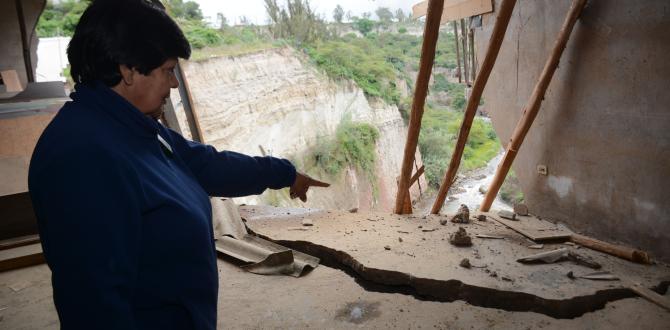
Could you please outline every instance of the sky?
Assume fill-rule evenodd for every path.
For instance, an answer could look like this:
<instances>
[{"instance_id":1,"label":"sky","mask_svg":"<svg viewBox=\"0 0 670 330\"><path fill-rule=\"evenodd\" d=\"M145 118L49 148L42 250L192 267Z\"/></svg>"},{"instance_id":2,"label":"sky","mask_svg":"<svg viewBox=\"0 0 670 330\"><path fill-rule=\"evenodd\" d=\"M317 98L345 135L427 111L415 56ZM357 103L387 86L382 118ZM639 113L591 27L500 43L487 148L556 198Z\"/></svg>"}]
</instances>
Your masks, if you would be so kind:
<instances>
[{"instance_id":1,"label":"sky","mask_svg":"<svg viewBox=\"0 0 670 330\"><path fill-rule=\"evenodd\" d=\"M267 18L263 0L193 0L199 3L201 10L208 21L215 22L217 13L223 13L230 24L239 23L240 17L245 16L254 24L266 24ZM332 20L332 13L337 4L341 5L345 12L351 11L353 16L361 16L362 13L369 12L374 16L374 11L379 7L385 7L390 8L395 14L396 9L401 8L407 15L411 10L411 6L423 0L311 0L310 5L316 12L325 16L328 20ZM278 4L284 4L286 0L278 0Z\"/></svg>"}]
</instances>

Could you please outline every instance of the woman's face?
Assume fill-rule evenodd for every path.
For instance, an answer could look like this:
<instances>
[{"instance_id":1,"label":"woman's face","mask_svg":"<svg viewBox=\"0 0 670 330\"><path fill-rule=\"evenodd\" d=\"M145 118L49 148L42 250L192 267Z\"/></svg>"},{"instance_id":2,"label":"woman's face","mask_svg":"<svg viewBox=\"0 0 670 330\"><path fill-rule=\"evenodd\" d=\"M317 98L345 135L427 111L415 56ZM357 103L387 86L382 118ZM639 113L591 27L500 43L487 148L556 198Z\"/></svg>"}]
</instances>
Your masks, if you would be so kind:
<instances>
[{"instance_id":1,"label":"woman's face","mask_svg":"<svg viewBox=\"0 0 670 330\"><path fill-rule=\"evenodd\" d=\"M119 86L122 90L114 89L144 114L156 117L160 115L166 99L170 94L170 89L179 87L174 71L177 63L177 59L169 59L145 76L134 69L123 72L124 78L129 75L131 79L126 79L129 83L120 82Z\"/></svg>"}]
</instances>

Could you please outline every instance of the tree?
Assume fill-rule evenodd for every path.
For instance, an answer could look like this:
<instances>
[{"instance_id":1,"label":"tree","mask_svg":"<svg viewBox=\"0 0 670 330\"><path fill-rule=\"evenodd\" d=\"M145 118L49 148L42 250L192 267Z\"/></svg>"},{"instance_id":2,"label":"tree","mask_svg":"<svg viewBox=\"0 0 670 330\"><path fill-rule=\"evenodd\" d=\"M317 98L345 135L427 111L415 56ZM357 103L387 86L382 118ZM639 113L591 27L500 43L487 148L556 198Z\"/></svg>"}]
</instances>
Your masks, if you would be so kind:
<instances>
[{"instance_id":1,"label":"tree","mask_svg":"<svg viewBox=\"0 0 670 330\"><path fill-rule=\"evenodd\" d=\"M228 21L224 14L219 12L218 14L217 12L217 20L219 27L220 30L224 30L227 26L228 28Z\"/></svg>"},{"instance_id":2,"label":"tree","mask_svg":"<svg viewBox=\"0 0 670 330\"><path fill-rule=\"evenodd\" d=\"M264 0L267 13L270 19L270 30L275 38L280 38L293 39L299 43L308 42L312 42L318 39L329 37L329 32L323 18L316 14L314 10L311 8L308 0L286 0L286 6L280 7L276 0Z\"/></svg>"},{"instance_id":3,"label":"tree","mask_svg":"<svg viewBox=\"0 0 670 330\"><path fill-rule=\"evenodd\" d=\"M371 32L375 25L374 21L373 21L366 17L362 18L354 19L353 27L363 35L367 35Z\"/></svg>"},{"instance_id":4,"label":"tree","mask_svg":"<svg viewBox=\"0 0 670 330\"><path fill-rule=\"evenodd\" d=\"M406 19L407 18L405 14L401 8L397 8L395 16L396 18L399 23L403 23Z\"/></svg>"},{"instance_id":5,"label":"tree","mask_svg":"<svg viewBox=\"0 0 670 330\"><path fill-rule=\"evenodd\" d=\"M386 7L380 7L374 12L382 23L387 24L392 20L394 16L392 12Z\"/></svg>"},{"instance_id":6,"label":"tree","mask_svg":"<svg viewBox=\"0 0 670 330\"><path fill-rule=\"evenodd\" d=\"M341 24L343 20L344 15L344 11L342 7L338 4L334 10L333 13L333 19L339 24Z\"/></svg>"},{"instance_id":7,"label":"tree","mask_svg":"<svg viewBox=\"0 0 670 330\"><path fill-rule=\"evenodd\" d=\"M199 21L203 19L203 15L200 8L198 3L188 0L185 2L182 0L165 0L165 6L168 12L172 17L188 20L195 20Z\"/></svg>"}]
</instances>

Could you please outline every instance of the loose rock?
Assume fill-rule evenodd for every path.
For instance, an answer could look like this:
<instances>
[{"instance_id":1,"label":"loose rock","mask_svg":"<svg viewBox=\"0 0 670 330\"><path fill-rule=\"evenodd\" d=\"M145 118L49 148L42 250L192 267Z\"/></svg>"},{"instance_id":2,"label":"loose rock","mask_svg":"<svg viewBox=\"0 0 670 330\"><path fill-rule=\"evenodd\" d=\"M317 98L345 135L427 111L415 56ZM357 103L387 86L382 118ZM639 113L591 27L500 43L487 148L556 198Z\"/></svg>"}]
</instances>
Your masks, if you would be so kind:
<instances>
[{"instance_id":1,"label":"loose rock","mask_svg":"<svg viewBox=\"0 0 670 330\"><path fill-rule=\"evenodd\" d=\"M302 221L302 225L305 226L313 226L313 224L312 220L308 218L304 218Z\"/></svg>"},{"instance_id":2,"label":"loose rock","mask_svg":"<svg viewBox=\"0 0 670 330\"><path fill-rule=\"evenodd\" d=\"M463 258L465 259L462 259L459 265L462 267L469 269L471 268L471 266L470 262L468 258Z\"/></svg>"},{"instance_id":3,"label":"loose rock","mask_svg":"<svg viewBox=\"0 0 670 330\"><path fill-rule=\"evenodd\" d=\"M477 216L477 220L480 221L485 221L487 220L487 216L483 214L481 214Z\"/></svg>"},{"instance_id":4,"label":"loose rock","mask_svg":"<svg viewBox=\"0 0 670 330\"><path fill-rule=\"evenodd\" d=\"M385 250L390 250L391 248L391 247L387 245L385 246L384 247Z\"/></svg>"},{"instance_id":5,"label":"loose rock","mask_svg":"<svg viewBox=\"0 0 670 330\"><path fill-rule=\"evenodd\" d=\"M458 213L451 218L451 222L458 223L469 223L469 209L465 204L461 204L460 209L459 207Z\"/></svg>"},{"instance_id":6,"label":"loose rock","mask_svg":"<svg viewBox=\"0 0 670 330\"><path fill-rule=\"evenodd\" d=\"M517 215L525 216L529 215L529 211L527 206L526 205L522 203L517 203L519 204L514 204L513 210L514 208L514 213L519 214Z\"/></svg>"},{"instance_id":7,"label":"loose rock","mask_svg":"<svg viewBox=\"0 0 670 330\"><path fill-rule=\"evenodd\" d=\"M500 210L502 211L498 211L497 215L503 218L513 220L517 220L516 218L516 214L513 212L508 211L504 210Z\"/></svg>"},{"instance_id":8,"label":"loose rock","mask_svg":"<svg viewBox=\"0 0 670 330\"><path fill-rule=\"evenodd\" d=\"M460 227L459 227L458 231L452 234L449 239L450 243L456 246L462 246L466 247L472 245L472 240L470 236L469 236L464 228Z\"/></svg>"}]
</instances>

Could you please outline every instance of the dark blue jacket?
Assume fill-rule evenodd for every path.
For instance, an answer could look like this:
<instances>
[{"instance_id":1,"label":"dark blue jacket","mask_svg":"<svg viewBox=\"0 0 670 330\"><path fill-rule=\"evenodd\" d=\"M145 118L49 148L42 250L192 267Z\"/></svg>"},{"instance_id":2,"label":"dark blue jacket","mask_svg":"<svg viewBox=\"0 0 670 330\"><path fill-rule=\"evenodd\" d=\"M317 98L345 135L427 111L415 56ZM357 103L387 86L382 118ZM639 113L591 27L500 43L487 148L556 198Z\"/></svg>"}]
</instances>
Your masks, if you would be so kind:
<instances>
[{"instance_id":1,"label":"dark blue jacket","mask_svg":"<svg viewBox=\"0 0 670 330\"><path fill-rule=\"evenodd\" d=\"M63 329L214 329L216 325L218 278L209 196L234 197L260 193L267 188L277 189L289 186L295 181L295 169L288 161L270 157L251 157L232 152L219 152L210 146L189 141L149 118L112 90L99 83L93 86L79 85L71 96L73 100L64 106L45 130L37 144L30 165L29 186L46 260L51 269L55 304ZM170 146L164 148L156 135L161 136Z\"/></svg>"}]
</instances>

